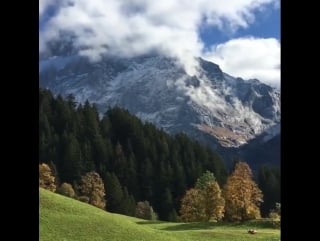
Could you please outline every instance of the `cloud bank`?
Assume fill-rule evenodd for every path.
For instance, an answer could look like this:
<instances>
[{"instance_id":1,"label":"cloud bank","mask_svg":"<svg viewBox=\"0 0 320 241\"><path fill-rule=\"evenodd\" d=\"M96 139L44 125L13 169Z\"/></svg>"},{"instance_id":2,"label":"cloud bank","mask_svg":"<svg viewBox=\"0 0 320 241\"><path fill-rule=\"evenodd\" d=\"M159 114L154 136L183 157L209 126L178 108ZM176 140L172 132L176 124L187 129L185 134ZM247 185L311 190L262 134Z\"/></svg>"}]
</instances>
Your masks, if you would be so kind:
<instances>
[{"instance_id":1,"label":"cloud bank","mask_svg":"<svg viewBox=\"0 0 320 241\"><path fill-rule=\"evenodd\" d=\"M210 50L204 54L204 58L219 65L223 71L236 77L241 77L247 79L251 79L256 78L263 81L268 84L275 87L280 88L280 43L277 39L271 38L257 38L249 37L247 38L243 38L233 39L225 43L212 46Z\"/></svg>"},{"instance_id":2,"label":"cloud bank","mask_svg":"<svg viewBox=\"0 0 320 241\"><path fill-rule=\"evenodd\" d=\"M203 26L215 27L221 30L234 32L241 28L247 28L255 19L255 11L264 11L264 8L277 5L280 0L229 0L225 1L217 0L164 0L158 1L150 0L39 0L39 9L40 28L39 35L39 52L46 51L50 41L59 39L71 34L73 38L73 46L78 50L80 55L88 56L93 61L100 59L103 54L107 54L128 57L144 54L153 51L175 58L183 65L188 74L194 75L196 72L197 62L194 57L199 56L206 56L211 59L214 53L218 54L217 59L223 55L212 47L210 53L204 52L204 42L199 36L199 29Z\"/></svg>"}]
</instances>

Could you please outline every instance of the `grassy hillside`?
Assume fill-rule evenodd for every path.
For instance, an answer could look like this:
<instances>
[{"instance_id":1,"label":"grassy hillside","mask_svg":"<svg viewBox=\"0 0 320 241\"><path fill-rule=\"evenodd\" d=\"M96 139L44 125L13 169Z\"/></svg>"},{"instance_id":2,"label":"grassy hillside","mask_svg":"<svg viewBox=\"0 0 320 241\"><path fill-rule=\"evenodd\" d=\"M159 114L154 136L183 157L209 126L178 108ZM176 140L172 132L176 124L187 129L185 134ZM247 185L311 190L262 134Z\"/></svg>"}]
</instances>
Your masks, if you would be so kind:
<instances>
[{"instance_id":1,"label":"grassy hillside","mask_svg":"<svg viewBox=\"0 0 320 241\"><path fill-rule=\"evenodd\" d=\"M280 239L280 233L278 229L267 228L251 223L243 225L219 224L197 224L193 223L189 224L179 223L157 222L150 222L143 220L116 214L112 214L96 208L90 205L59 195L40 188L40 240L43 241L101 241L128 241L126 240L135 241L187 241L195 240L200 241L213 240L222 241L226 240L231 241L263 240L268 241L275 241ZM256 228L259 233L254 235L246 234L248 228Z\"/></svg>"},{"instance_id":2,"label":"grassy hillside","mask_svg":"<svg viewBox=\"0 0 320 241\"><path fill-rule=\"evenodd\" d=\"M87 204L50 192L46 190L40 189L40 240L43 241L86 241L104 241L108 240L119 241L129 240L136 241L134 240L148 241L152 240L156 241L165 240L172 241L177 239L171 238L170 234L141 225L137 225L136 222L141 220L120 215L108 213L104 211Z\"/></svg>"}]
</instances>

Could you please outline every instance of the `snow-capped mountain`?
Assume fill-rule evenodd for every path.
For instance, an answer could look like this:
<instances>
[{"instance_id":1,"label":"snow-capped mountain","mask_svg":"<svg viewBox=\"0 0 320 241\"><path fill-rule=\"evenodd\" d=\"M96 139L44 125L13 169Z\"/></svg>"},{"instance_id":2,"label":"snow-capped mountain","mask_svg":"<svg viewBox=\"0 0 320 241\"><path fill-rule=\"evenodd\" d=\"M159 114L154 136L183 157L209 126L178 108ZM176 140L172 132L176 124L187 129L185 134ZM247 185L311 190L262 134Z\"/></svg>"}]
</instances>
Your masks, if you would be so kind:
<instances>
[{"instance_id":1,"label":"snow-capped mountain","mask_svg":"<svg viewBox=\"0 0 320 241\"><path fill-rule=\"evenodd\" d=\"M132 58L126 58L104 57L101 61L94 63L89 62L86 58L72 55L40 59L39 64L40 86L49 89L54 93L64 95L73 94L78 102L83 102L87 99L97 105L99 111L102 115L108 107L117 105L125 108L142 119L153 123L167 131L173 133L182 131L200 140L216 147L238 147L247 143L258 136L263 136L265 142L280 134L280 91L254 79L248 80L233 77L223 72L218 65L199 58L198 74L190 77L175 60L157 55L151 55Z\"/></svg>"}]
</instances>

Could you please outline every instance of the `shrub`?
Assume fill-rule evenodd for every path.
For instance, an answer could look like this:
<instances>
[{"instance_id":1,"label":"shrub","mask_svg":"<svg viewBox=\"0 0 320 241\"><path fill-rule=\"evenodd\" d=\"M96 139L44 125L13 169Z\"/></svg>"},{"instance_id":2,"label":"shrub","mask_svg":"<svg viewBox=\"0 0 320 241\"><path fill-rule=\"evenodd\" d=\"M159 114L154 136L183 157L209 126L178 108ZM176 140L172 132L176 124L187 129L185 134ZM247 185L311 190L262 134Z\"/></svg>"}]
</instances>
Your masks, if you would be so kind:
<instances>
[{"instance_id":1,"label":"shrub","mask_svg":"<svg viewBox=\"0 0 320 241\"><path fill-rule=\"evenodd\" d=\"M71 184L67 183L63 183L57 190L57 194L58 193L65 196L73 198L75 197L75 192Z\"/></svg>"},{"instance_id":2,"label":"shrub","mask_svg":"<svg viewBox=\"0 0 320 241\"><path fill-rule=\"evenodd\" d=\"M154 212L153 208L150 205L148 201L144 201L144 202L141 201L137 203L135 212L135 216L138 218L139 218L147 220L156 220L158 219L158 215Z\"/></svg>"},{"instance_id":3,"label":"shrub","mask_svg":"<svg viewBox=\"0 0 320 241\"><path fill-rule=\"evenodd\" d=\"M85 196L80 196L79 195L78 200L82 202L89 203L89 197Z\"/></svg>"}]
</instances>

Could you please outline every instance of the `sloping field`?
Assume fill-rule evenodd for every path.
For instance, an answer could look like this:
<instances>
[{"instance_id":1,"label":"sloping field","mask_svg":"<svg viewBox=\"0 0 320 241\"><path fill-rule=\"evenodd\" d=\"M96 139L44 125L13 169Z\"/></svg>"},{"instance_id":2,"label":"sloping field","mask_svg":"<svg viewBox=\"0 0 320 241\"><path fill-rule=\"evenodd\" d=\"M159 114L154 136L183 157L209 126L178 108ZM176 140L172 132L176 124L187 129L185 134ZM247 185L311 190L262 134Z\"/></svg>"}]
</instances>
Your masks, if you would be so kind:
<instances>
[{"instance_id":1,"label":"sloping field","mask_svg":"<svg viewBox=\"0 0 320 241\"><path fill-rule=\"evenodd\" d=\"M208 240L225 241L247 241L254 240L275 241L280 239L280 231L261 224L253 223L249 223L241 225L210 223L205 224L199 223L187 223L151 222L121 215L109 213L84 203L62 196L40 188L40 208L39 212L40 232L40 240L45 241L128 241L195 241L204 241ZM247 233L248 228L256 228L259 233L252 235Z\"/></svg>"}]
</instances>

